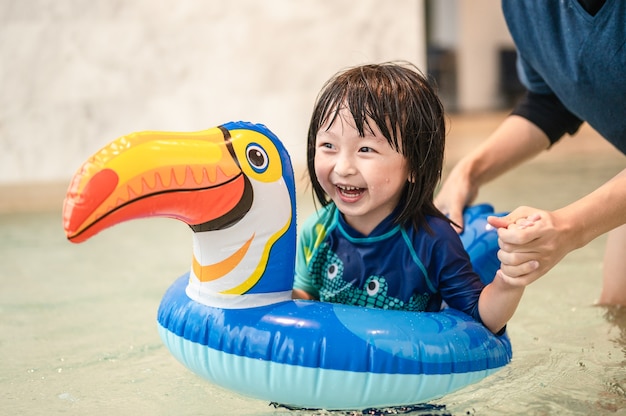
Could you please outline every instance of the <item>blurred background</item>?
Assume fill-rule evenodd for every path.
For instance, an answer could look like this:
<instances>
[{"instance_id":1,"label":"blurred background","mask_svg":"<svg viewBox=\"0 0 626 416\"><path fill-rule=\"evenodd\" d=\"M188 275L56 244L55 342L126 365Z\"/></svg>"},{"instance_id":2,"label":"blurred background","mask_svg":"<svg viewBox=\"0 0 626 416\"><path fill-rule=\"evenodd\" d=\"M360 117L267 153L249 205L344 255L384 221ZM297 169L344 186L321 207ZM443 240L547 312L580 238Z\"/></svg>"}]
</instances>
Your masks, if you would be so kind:
<instances>
[{"instance_id":1,"label":"blurred background","mask_svg":"<svg viewBox=\"0 0 626 416\"><path fill-rule=\"evenodd\" d=\"M58 209L72 175L87 157L118 136L141 130L197 131L237 119L265 124L283 140L291 154L297 173L304 170L306 132L312 105L323 83L335 72L348 66L392 60L410 60L436 80L444 103L451 114L476 114L509 108L520 89L514 69L515 53L502 17L499 0L397 0L389 3L376 0L275 0L265 3L253 0L211 1L182 0L1 0L0 5L0 212Z\"/></svg>"}]
</instances>

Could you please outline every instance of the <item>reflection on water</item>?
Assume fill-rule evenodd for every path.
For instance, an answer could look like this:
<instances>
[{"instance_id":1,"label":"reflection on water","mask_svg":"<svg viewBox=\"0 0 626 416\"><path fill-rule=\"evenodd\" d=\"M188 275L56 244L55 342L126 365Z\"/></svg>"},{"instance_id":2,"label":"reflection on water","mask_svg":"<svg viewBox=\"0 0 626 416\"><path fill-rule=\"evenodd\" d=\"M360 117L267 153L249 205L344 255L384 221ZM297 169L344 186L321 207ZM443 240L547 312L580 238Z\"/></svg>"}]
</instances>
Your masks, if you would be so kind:
<instances>
[{"instance_id":1,"label":"reflection on water","mask_svg":"<svg viewBox=\"0 0 626 416\"><path fill-rule=\"evenodd\" d=\"M276 408L267 402L246 398L212 385L188 371L171 356L158 337L155 316L162 295L170 284L191 266L191 236L187 227L174 221L159 219L135 221L107 230L82 245L71 245L63 236L60 212L41 214L0 215L0 414L15 414L164 415L357 415L363 412L307 412ZM414 415L604 415L624 414L626 407L626 309L592 307L600 289L603 237L582 249L570 254L546 276L527 288L517 313L508 325L514 353L511 364L489 378L410 413ZM570 155L563 161L553 154L521 168L482 189L478 202L489 201L501 212L523 204L554 208L585 194L624 167L624 156L605 155L594 157ZM310 212L310 206L300 206L300 212Z\"/></svg>"},{"instance_id":2,"label":"reflection on water","mask_svg":"<svg viewBox=\"0 0 626 416\"><path fill-rule=\"evenodd\" d=\"M626 321L626 307L605 307L606 311L604 316L605 320L614 326L609 334L609 340L613 341L622 352L622 356L621 367L624 371L613 380L607 382L607 388L609 396L614 396L622 398L612 405L606 405L607 410L612 410L617 411L626 409Z\"/></svg>"},{"instance_id":3,"label":"reflection on water","mask_svg":"<svg viewBox=\"0 0 626 416\"><path fill-rule=\"evenodd\" d=\"M605 307L606 311L604 317L606 321L614 325L615 329L617 333L613 340L617 345L621 346L625 356L626 356L626 306L613 306L611 307Z\"/></svg>"}]
</instances>

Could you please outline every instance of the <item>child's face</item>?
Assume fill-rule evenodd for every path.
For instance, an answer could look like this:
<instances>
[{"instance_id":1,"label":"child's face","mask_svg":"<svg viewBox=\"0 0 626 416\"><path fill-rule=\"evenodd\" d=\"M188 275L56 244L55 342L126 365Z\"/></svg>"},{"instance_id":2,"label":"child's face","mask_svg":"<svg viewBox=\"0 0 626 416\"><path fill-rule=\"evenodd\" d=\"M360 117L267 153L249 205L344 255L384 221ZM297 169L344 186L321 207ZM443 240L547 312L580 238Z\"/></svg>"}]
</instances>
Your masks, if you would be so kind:
<instances>
[{"instance_id":1,"label":"child's face","mask_svg":"<svg viewBox=\"0 0 626 416\"><path fill-rule=\"evenodd\" d=\"M404 187L409 177L407 163L404 156L391 147L376 125L370 120L371 132L366 132L365 137L360 137L354 125L354 121L349 111L342 109L330 128L325 124L318 132L316 137L314 165L316 177L324 190L334 202L348 223L366 236L386 217L391 213L398 204Z\"/></svg>"}]
</instances>

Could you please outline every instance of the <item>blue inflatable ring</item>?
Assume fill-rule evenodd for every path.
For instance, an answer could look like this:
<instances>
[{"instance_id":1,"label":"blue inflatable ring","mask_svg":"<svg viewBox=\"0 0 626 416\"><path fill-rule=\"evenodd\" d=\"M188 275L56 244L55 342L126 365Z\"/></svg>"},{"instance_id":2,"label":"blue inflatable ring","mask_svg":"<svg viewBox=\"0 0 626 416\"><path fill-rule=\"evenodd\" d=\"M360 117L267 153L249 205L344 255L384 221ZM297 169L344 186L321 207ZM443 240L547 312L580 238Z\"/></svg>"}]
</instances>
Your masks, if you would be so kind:
<instances>
[{"instance_id":1,"label":"blue inflatable ring","mask_svg":"<svg viewBox=\"0 0 626 416\"><path fill-rule=\"evenodd\" d=\"M295 253L295 189L290 157L279 140L264 126L237 121L196 133L139 132L117 139L90 158L75 175L64 203L64 227L69 240L80 243L103 229L125 220L153 216L171 217L190 224L194 237L192 269L175 281L164 296L158 311L159 334L172 354L190 370L212 382L243 395L296 407L334 409L358 409L417 404L442 396L476 382L506 366L512 358L511 344L507 335L496 336L471 317L449 308L437 313L402 312L290 299ZM489 205L480 205L466 209L463 243L482 279L488 283L497 268L497 236L484 219L494 211Z\"/></svg>"}]
</instances>

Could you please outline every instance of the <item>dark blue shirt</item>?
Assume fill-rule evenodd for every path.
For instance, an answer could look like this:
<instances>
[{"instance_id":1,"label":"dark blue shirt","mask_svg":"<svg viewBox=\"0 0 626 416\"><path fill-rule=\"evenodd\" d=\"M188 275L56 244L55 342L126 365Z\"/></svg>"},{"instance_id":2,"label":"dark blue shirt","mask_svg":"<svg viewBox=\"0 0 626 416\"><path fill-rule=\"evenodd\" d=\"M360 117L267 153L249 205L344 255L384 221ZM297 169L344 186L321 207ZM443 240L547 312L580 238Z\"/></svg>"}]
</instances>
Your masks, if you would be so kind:
<instances>
[{"instance_id":1,"label":"dark blue shirt","mask_svg":"<svg viewBox=\"0 0 626 416\"><path fill-rule=\"evenodd\" d=\"M299 236L296 263L296 272L294 288L303 290L323 301L388 309L416 311L440 311L443 301L449 306L467 313L479 321L478 300L484 285L474 270L458 235L447 222L435 217L426 217L433 232L432 236L423 229L394 225L395 212L387 217L366 237L350 226L332 203L331 204L310 217L303 226Z\"/></svg>"},{"instance_id":2,"label":"dark blue shirt","mask_svg":"<svg viewBox=\"0 0 626 416\"><path fill-rule=\"evenodd\" d=\"M595 15L589 14L577 0L502 0L502 7L506 21L518 51L518 70L521 82L532 92L542 94L555 94L570 112L588 123L605 138L625 154L626 150L626 0L607 0Z\"/></svg>"}]
</instances>

